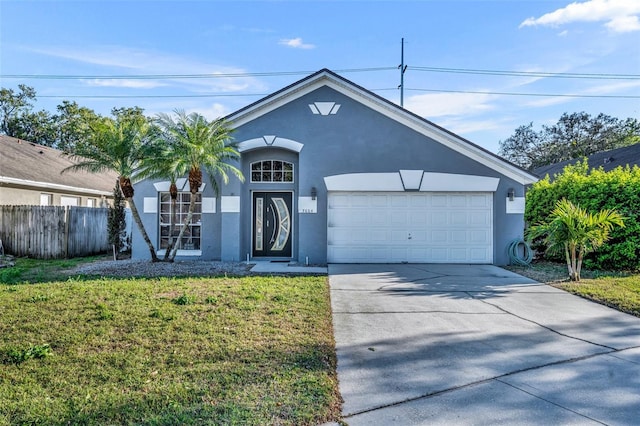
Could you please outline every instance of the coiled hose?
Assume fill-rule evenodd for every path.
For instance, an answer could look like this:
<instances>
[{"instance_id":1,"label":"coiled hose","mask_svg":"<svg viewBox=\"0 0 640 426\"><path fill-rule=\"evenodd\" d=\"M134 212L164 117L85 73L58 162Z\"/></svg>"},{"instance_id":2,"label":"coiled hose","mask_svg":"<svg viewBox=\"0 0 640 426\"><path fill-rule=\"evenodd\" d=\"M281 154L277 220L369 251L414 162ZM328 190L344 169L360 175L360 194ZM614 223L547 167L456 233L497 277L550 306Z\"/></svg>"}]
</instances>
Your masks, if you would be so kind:
<instances>
[{"instance_id":1,"label":"coiled hose","mask_svg":"<svg viewBox=\"0 0 640 426\"><path fill-rule=\"evenodd\" d=\"M509 244L508 251L509 258L512 265L524 266L528 266L532 262L533 258L533 252L528 243L520 238L516 238ZM520 255L520 246L522 246L523 256Z\"/></svg>"}]
</instances>

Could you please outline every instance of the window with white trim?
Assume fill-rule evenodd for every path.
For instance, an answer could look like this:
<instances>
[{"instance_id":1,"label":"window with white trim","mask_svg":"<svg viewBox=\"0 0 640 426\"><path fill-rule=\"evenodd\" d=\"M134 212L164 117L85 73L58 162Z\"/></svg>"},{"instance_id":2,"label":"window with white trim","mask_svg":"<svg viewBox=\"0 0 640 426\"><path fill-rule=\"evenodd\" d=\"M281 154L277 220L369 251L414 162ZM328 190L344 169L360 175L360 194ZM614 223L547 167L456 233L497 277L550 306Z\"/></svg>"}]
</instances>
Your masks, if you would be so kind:
<instances>
[{"instance_id":1,"label":"window with white trim","mask_svg":"<svg viewBox=\"0 0 640 426\"><path fill-rule=\"evenodd\" d=\"M159 245L160 250L168 248L170 239L174 239L178 237L182 225L188 214L190 202L190 192L179 192L175 203L171 200L170 192L159 192L159 234L160 238ZM180 242L178 248L184 250L201 250L201 244L202 197L199 192L196 196L194 212L192 216L191 222L186 229Z\"/></svg>"},{"instance_id":2,"label":"window with white trim","mask_svg":"<svg viewBox=\"0 0 640 426\"><path fill-rule=\"evenodd\" d=\"M251 163L251 182L274 182L293 183L294 177L293 163L277 160L264 160Z\"/></svg>"},{"instance_id":3,"label":"window with white trim","mask_svg":"<svg viewBox=\"0 0 640 426\"><path fill-rule=\"evenodd\" d=\"M49 206L53 204L53 194L47 193L41 193L40 196L40 205L43 206Z\"/></svg>"}]
</instances>

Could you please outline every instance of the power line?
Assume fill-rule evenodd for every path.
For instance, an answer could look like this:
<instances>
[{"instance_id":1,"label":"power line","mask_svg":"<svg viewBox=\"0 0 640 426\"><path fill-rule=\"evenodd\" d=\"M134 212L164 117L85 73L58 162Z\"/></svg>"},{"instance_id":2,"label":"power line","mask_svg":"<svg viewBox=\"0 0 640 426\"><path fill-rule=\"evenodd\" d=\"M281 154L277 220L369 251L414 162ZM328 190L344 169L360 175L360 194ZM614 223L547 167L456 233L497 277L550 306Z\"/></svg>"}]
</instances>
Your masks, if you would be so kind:
<instances>
[{"instance_id":1,"label":"power line","mask_svg":"<svg viewBox=\"0 0 640 426\"><path fill-rule=\"evenodd\" d=\"M405 90L428 92L458 93L469 94L479 94L496 95L519 96L542 97L561 97L584 98L605 98L628 99L640 99L640 95L600 95L578 94L561 94L539 93L529 93L507 92L474 91L460 90L450 90L409 88Z\"/></svg>"},{"instance_id":2,"label":"power line","mask_svg":"<svg viewBox=\"0 0 640 426\"><path fill-rule=\"evenodd\" d=\"M480 69L451 68L435 67L429 67L409 66L408 69L418 71L428 72L451 73L487 75L510 76L535 77L565 78L578 79L601 79L624 80L640 80L640 75L636 74L620 74L598 73L559 73L547 72L525 71L494 70Z\"/></svg>"},{"instance_id":3,"label":"power line","mask_svg":"<svg viewBox=\"0 0 640 426\"><path fill-rule=\"evenodd\" d=\"M145 74L123 75L73 75L51 74L0 74L0 78L17 79L32 79L55 80L112 79L142 80L149 79L205 79L228 78L267 77L271 77L297 75L310 75L318 70L313 71L293 71L242 73L214 73L192 74ZM334 72L339 73L372 72L377 71L395 70L397 67L375 67L373 68L357 68L333 70Z\"/></svg>"},{"instance_id":4,"label":"power line","mask_svg":"<svg viewBox=\"0 0 640 426\"><path fill-rule=\"evenodd\" d=\"M87 79L169 79L204 79L227 78L270 77L297 75L310 75L315 71L291 71L223 73L181 74L148 74L126 75L119 74L109 75L74 75L52 74L0 74L0 78L13 79L37 79L64 80ZM635 80L640 80L640 74L589 73L563 73L528 71L499 70L483 69L436 67L407 66L408 70L427 72L486 75L508 76L586 79ZM336 73L372 72L394 70L398 67L371 67L367 68L335 69Z\"/></svg>"},{"instance_id":5,"label":"power line","mask_svg":"<svg viewBox=\"0 0 640 426\"><path fill-rule=\"evenodd\" d=\"M230 94L226 93L222 94L200 94L178 95L38 95L37 98L56 98L83 99L81 98L90 99L105 99L148 98L203 98L226 97L263 97L269 95L266 93L262 94L258 93L250 94L251 93L243 94Z\"/></svg>"},{"instance_id":6,"label":"power line","mask_svg":"<svg viewBox=\"0 0 640 426\"><path fill-rule=\"evenodd\" d=\"M416 88L406 88L407 91L422 92L445 93L475 94L490 95L522 96L529 97L558 97L581 98L630 99L640 99L640 95L600 95L578 94L529 93L509 92L480 91L460 90L432 89ZM268 93L244 93L240 94L220 93L209 93L211 94L159 95L39 95L38 98L53 98L76 99L106 99L167 98L205 98L228 97L261 97L268 96ZM372 89L373 92L392 91L397 91L399 88L382 88L378 89Z\"/></svg>"}]
</instances>

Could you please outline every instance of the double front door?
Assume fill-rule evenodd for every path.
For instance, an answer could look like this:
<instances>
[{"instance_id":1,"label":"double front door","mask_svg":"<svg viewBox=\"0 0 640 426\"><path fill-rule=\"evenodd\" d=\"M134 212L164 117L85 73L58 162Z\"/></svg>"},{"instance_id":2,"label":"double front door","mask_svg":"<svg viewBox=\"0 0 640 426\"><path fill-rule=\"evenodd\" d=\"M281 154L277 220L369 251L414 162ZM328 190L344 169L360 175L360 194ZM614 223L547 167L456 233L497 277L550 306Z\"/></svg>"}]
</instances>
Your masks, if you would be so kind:
<instances>
[{"instance_id":1,"label":"double front door","mask_svg":"<svg viewBox=\"0 0 640 426\"><path fill-rule=\"evenodd\" d=\"M292 221L292 192L253 192L253 215L252 255L255 257L291 257Z\"/></svg>"}]
</instances>

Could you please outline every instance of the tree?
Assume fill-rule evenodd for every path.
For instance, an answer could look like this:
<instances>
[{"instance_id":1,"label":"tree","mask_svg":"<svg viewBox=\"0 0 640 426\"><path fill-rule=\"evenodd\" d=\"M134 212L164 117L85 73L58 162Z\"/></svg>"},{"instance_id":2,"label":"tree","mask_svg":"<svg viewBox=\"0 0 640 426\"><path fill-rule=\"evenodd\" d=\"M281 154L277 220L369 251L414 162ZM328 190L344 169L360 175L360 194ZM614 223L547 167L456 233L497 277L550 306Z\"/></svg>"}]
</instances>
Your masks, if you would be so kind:
<instances>
[{"instance_id":1,"label":"tree","mask_svg":"<svg viewBox=\"0 0 640 426\"><path fill-rule=\"evenodd\" d=\"M0 132L8 136L17 137L15 133L16 126L15 123L23 113L30 112L32 105L32 101L35 100L35 90L31 87L22 84L18 85L19 92L17 94L11 89L0 88Z\"/></svg>"},{"instance_id":2,"label":"tree","mask_svg":"<svg viewBox=\"0 0 640 426\"><path fill-rule=\"evenodd\" d=\"M165 146L167 151L161 156L165 162L153 162L156 176L163 174L168 177L188 175L190 194L190 202L187 216L182 224L177 240L169 257L170 262L174 259L179 248L184 234L191 221L195 207L196 197L202 184L202 169L206 171L210 177L212 186L217 195L219 188L216 178L220 178L226 184L229 178L228 173L232 173L243 182L244 178L241 171L231 163L239 158L240 154L231 142L231 129L224 120L219 119L209 122L202 115L195 113L187 114L181 110L176 110L174 116L166 114L159 114L156 121L162 133L157 140Z\"/></svg>"},{"instance_id":3,"label":"tree","mask_svg":"<svg viewBox=\"0 0 640 426\"><path fill-rule=\"evenodd\" d=\"M57 106L57 114L53 116L57 127L57 139L54 147L68 153L73 153L74 151L82 149L81 145L85 144L93 137L93 129L99 121L105 120L91 109L79 106L76 102L64 101L61 104Z\"/></svg>"},{"instance_id":4,"label":"tree","mask_svg":"<svg viewBox=\"0 0 640 426\"><path fill-rule=\"evenodd\" d=\"M21 139L42 145L52 147L56 146L58 130L56 120L47 111L42 110L37 112L24 112L16 119L12 121L10 125L11 129L10 131L13 136Z\"/></svg>"},{"instance_id":5,"label":"tree","mask_svg":"<svg viewBox=\"0 0 640 426\"><path fill-rule=\"evenodd\" d=\"M115 247L115 252L120 253L126 242L126 224L125 201L118 181L116 181L113 194L114 198L112 206L109 206L107 222L109 242L111 244Z\"/></svg>"},{"instance_id":6,"label":"tree","mask_svg":"<svg viewBox=\"0 0 640 426\"><path fill-rule=\"evenodd\" d=\"M604 114L600 114L594 117L585 112L571 114L565 113L561 116L557 123L551 126L543 126L541 131L536 132L533 128L533 123L518 127L513 135L500 143L499 154L508 160L525 168L531 169L558 162L580 158L599 152L630 145L634 143L640 142L640 122L632 118L621 120Z\"/></svg>"},{"instance_id":7,"label":"tree","mask_svg":"<svg viewBox=\"0 0 640 426\"><path fill-rule=\"evenodd\" d=\"M532 226L527 231L527 238L532 239L543 237L547 246L547 251L551 253L564 253L568 269L569 277L572 281L580 281L580 276L583 259L585 254L595 251L609 239L611 230L616 226L624 227L623 217L617 211L609 209L604 209L594 214L589 212L565 199L558 201L547 222Z\"/></svg>"},{"instance_id":8,"label":"tree","mask_svg":"<svg viewBox=\"0 0 640 426\"><path fill-rule=\"evenodd\" d=\"M144 227L134 200L134 191L132 179L142 179L139 173L145 166L145 159L157 157L153 152L155 145L148 143L150 128L149 123L145 120L133 120L119 117L114 120L110 119L100 121L93 124L92 129L91 143L78 145L71 157L79 162L63 170L83 170L94 173L112 170L118 174L118 184L131 209L133 218L148 248L153 262L159 261L154 247Z\"/></svg>"}]
</instances>

